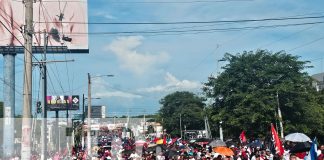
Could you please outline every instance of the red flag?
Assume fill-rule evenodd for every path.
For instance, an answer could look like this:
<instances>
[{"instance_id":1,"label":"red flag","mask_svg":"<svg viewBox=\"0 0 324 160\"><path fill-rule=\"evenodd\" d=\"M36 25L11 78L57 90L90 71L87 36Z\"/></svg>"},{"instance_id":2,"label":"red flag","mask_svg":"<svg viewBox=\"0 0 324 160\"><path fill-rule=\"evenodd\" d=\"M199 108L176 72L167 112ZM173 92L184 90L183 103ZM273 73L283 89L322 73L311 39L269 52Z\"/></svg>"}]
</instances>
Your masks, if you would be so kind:
<instances>
[{"instance_id":1,"label":"red flag","mask_svg":"<svg viewBox=\"0 0 324 160\"><path fill-rule=\"evenodd\" d=\"M153 141L155 144L159 139L159 138L155 137Z\"/></svg>"},{"instance_id":2,"label":"red flag","mask_svg":"<svg viewBox=\"0 0 324 160\"><path fill-rule=\"evenodd\" d=\"M245 143L247 140L246 141L245 131L243 130L239 137L241 142L241 143Z\"/></svg>"},{"instance_id":3,"label":"red flag","mask_svg":"<svg viewBox=\"0 0 324 160\"><path fill-rule=\"evenodd\" d=\"M164 145L167 144L166 140L166 136L164 136L163 143Z\"/></svg>"},{"instance_id":4,"label":"red flag","mask_svg":"<svg viewBox=\"0 0 324 160\"><path fill-rule=\"evenodd\" d=\"M271 125L271 129L272 139L274 143L274 145L276 152L279 156L282 156L284 152L283 145L282 147L282 142L281 142L275 129L272 123Z\"/></svg>"}]
</instances>

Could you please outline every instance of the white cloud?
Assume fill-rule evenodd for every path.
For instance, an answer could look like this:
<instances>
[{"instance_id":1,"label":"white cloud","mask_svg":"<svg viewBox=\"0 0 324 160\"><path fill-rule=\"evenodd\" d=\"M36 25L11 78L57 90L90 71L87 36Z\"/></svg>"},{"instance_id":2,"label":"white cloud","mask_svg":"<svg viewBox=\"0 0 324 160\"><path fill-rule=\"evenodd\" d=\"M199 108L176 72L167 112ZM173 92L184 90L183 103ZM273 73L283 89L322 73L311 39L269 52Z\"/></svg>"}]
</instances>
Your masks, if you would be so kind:
<instances>
[{"instance_id":1,"label":"white cloud","mask_svg":"<svg viewBox=\"0 0 324 160\"><path fill-rule=\"evenodd\" d=\"M138 46L142 45L143 37L141 36L130 36L128 37L119 37L113 41L112 42L112 43L108 45L107 49L111 51L116 55L121 64L121 68L128 70L138 75L142 75L143 74L154 67L156 65L161 64L167 61L169 58L168 54L164 52L156 53L142 53L136 50Z\"/></svg>"},{"instance_id":2,"label":"white cloud","mask_svg":"<svg viewBox=\"0 0 324 160\"><path fill-rule=\"evenodd\" d=\"M95 16L103 17L110 20L114 20L118 18L114 16L109 13L108 13L104 11L97 11L99 12L95 12L94 15Z\"/></svg>"},{"instance_id":3,"label":"white cloud","mask_svg":"<svg viewBox=\"0 0 324 160\"><path fill-rule=\"evenodd\" d=\"M140 92L167 92L179 90L193 90L201 88L203 86L198 82L186 80L179 80L174 76L171 73L167 72L165 78L166 83L162 85L159 85L152 87L147 88L139 89Z\"/></svg>"},{"instance_id":4,"label":"white cloud","mask_svg":"<svg viewBox=\"0 0 324 160\"><path fill-rule=\"evenodd\" d=\"M131 99L138 98L142 98L142 96L131 93L126 92L122 91L112 91L111 87L108 86L108 84L103 78L100 77L92 79L92 92L93 97L108 98L115 97Z\"/></svg>"},{"instance_id":5,"label":"white cloud","mask_svg":"<svg viewBox=\"0 0 324 160\"><path fill-rule=\"evenodd\" d=\"M99 92L95 93L95 96L102 98L108 98L115 97L126 98L130 99L137 98L142 98L142 96L138 95L137 95L130 93L119 91L108 91L104 92Z\"/></svg>"}]
</instances>

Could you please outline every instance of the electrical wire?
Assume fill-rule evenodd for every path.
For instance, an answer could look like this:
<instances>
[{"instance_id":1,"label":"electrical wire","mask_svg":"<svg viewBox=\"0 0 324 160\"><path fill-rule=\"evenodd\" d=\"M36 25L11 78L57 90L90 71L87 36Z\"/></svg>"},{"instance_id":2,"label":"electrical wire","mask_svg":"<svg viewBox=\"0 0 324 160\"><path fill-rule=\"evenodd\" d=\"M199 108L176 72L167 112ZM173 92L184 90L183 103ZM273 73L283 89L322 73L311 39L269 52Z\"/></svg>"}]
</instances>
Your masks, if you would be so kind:
<instances>
[{"instance_id":1,"label":"electrical wire","mask_svg":"<svg viewBox=\"0 0 324 160\"><path fill-rule=\"evenodd\" d=\"M6 30L16 39L19 43L27 52L28 53L38 62L41 62L30 52L32 51L29 51L17 37L12 33L2 21L0 21L1 25L4 27L5 27ZM25 60L23 61L26 63L27 63Z\"/></svg>"},{"instance_id":2,"label":"electrical wire","mask_svg":"<svg viewBox=\"0 0 324 160\"><path fill-rule=\"evenodd\" d=\"M324 39L324 36L317 38L311 41L305 43L297 46L293 48L288 50L288 52L294 51L295 50L309 45Z\"/></svg>"},{"instance_id":3,"label":"electrical wire","mask_svg":"<svg viewBox=\"0 0 324 160\"><path fill-rule=\"evenodd\" d=\"M67 22L61 22L64 23L80 24L99 25L161 25L180 24L202 24L221 23L234 23L253 22L273 21L277 21L296 20L317 19L321 19L324 18L324 16L305 16L301 17L287 17L271 18L255 19L251 19L231 20L227 20L203 21L185 21L165 22L75 22L71 21ZM37 23L57 23L53 21L54 22L34 22Z\"/></svg>"},{"instance_id":4,"label":"electrical wire","mask_svg":"<svg viewBox=\"0 0 324 160\"><path fill-rule=\"evenodd\" d=\"M171 35L175 33L186 34L208 33L215 32L227 32L234 31L249 30L267 28L287 27L303 26L306 25L322 24L324 21L317 21L319 22L315 22L295 23L287 24L267 25L253 26L241 27L237 27L221 28L201 29L180 30L176 30L156 31L127 31L107 32L93 32L85 33L79 32L73 33L70 35L125 35L140 34L167 35ZM169 34L164 34L166 33L171 33Z\"/></svg>"},{"instance_id":5,"label":"electrical wire","mask_svg":"<svg viewBox=\"0 0 324 160\"><path fill-rule=\"evenodd\" d=\"M108 1L108 3L113 4L185 4L202 3L217 3L234 2L250 2L255 0L192 0L190 1ZM61 0L61 2L77 2L86 3L86 1L82 0ZM59 1L54 0L43 0L43 2L53 2L55 3ZM12 1L18 2L22 2L24 1L18 0L13 0Z\"/></svg>"},{"instance_id":6,"label":"electrical wire","mask_svg":"<svg viewBox=\"0 0 324 160\"><path fill-rule=\"evenodd\" d=\"M280 39L273 41L270 42L266 44L259 47L257 48L264 48L268 46L270 46L285 39L289 38L297 34L299 34L310 29L315 27L316 25L316 24L309 27L307 27L303 29L296 32L290 34L286 36L280 38Z\"/></svg>"},{"instance_id":7,"label":"electrical wire","mask_svg":"<svg viewBox=\"0 0 324 160\"><path fill-rule=\"evenodd\" d=\"M12 16L7 13L2 9L0 7L0 11L1 11L7 16L9 16L7 18L5 17L1 14L0 15L3 19L5 19L8 24L12 24L10 25L14 27L17 29L21 32L22 32L22 29L20 28L21 26L16 22L18 21L14 21L16 20L12 18ZM6 19L8 18L11 20ZM16 25L18 26L13 26ZM14 23L16 24L13 24Z\"/></svg>"},{"instance_id":8,"label":"electrical wire","mask_svg":"<svg viewBox=\"0 0 324 160\"><path fill-rule=\"evenodd\" d=\"M66 68L68 80L68 83L69 91L65 91L63 88L62 82L60 81L61 77L60 79L60 74L58 74L56 75L52 69L52 71L54 75L54 76L59 83L61 90L62 88L62 93L66 93L71 92L70 77L67 65L67 61L66 64ZM45 16L45 12L49 18L50 17L49 13L47 9L43 4L42 2L41 4L42 8L43 16ZM59 72L58 68L55 62L55 68L57 73ZM61 31L62 35L64 35L63 26ZM61 7L59 7L60 11L60 15L62 12ZM65 5L63 11L65 10L67 2L66 4L65 2ZM59 0L55 2L59 2L59 5L61 1ZM54 61L55 59L54 54L52 54L53 56ZM65 60L66 58L66 52L65 54ZM44 18L45 20L46 22L46 18ZM64 44L66 45L65 42ZM63 43L62 44L63 46Z\"/></svg>"}]
</instances>

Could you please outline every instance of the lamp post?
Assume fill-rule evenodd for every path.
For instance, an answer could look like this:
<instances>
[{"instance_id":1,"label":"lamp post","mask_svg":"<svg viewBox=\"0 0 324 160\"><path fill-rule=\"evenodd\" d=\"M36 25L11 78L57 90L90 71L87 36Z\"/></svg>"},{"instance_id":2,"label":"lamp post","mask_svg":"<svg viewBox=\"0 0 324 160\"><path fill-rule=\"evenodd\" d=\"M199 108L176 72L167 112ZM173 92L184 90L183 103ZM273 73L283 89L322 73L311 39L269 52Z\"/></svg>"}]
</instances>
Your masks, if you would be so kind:
<instances>
[{"instance_id":1,"label":"lamp post","mask_svg":"<svg viewBox=\"0 0 324 160\"><path fill-rule=\"evenodd\" d=\"M95 78L107 76L105 77L112 77L115 75L103 75L95 76L91 77L89 72L88 74L88 112L87 129L87 145L88 155L91 156L91 134L90 136L91 128L91 78Z\"/></svg>"},{"instance_id":2,"label":"lamp post","mask_svg":"<svg viewBox=\"0 0 324 160\"><path fill-rule=\"evenodd\" d=\"M84 93L82 99L83 100L82 103L82 125L84 125L85 115L85 100L88 99L88 98L84 96ZM85 141L83 140L85 140L84 137L84 131L82 126L82 135L81 133L82 137L82 141L81 139L82 144L82 148L84 148ZM94 98L91 99L102 99L98 97Z\"/></svg>"}]
</instances>

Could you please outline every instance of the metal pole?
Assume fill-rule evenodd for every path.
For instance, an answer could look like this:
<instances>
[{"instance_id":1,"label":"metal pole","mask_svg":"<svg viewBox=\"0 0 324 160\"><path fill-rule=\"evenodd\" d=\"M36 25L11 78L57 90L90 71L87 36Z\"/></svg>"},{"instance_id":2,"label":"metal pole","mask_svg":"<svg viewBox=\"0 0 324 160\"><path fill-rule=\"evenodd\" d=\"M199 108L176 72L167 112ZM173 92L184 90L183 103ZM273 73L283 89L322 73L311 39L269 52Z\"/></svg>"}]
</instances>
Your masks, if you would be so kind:
<instances>
[{"instance_id":1,"label":"metal pole","mask_svg":"<svg viewBox=\"0 0 324 160\"><path fill-rule=\"evenodd\" d=\"M180 116L180 130L181 140L182 138L182 127L181 120L182 122L181 117L181 113Z\"/></svg>"},{"instance_id":2,"label":"metal pole","mask_svg":"<svg viewBox=\"0 0 324 160\"><path fill-rule=\"evenodd\" d=\"M30 159L31 157L31 123L30 119L31 117L32 95L32 49L33 21L33 0L27 0L23 1L25 4L25 24L26 26L24 35L25 39L24 61L24 71L23 92L23 111L22 128L22 132L21 155L21 159Z\"/></svg>"},{"instance_id":3,"label":"metal pole","mask_svg":"<svg viewBox=\"0 0 324 160\"><path fill-rule=\"evenodd\" d=\"M277 101L278 113L280 128L280 132L281 138L284 138L283 123L282 116L279 103L279 99L278 90L277 89L277 94L276 98L277 96Z\"/></svg>"},{"instance_id":4,"label":"metal pole","mask_svg":"<svg viewBox=\"0 0 324 160\"><path fill-rule=\"evenodd\" d=\"M11 53L7 54L3 54L4 60L4 65L3 63L4 68L3 81L4 79L3 86L3 103L4 111L3 130L6 132L3 132L3 158L8 158L13 156L14 152L14 140L15 136L14 131L14 126L15 104L15 53Z\"/></svg>"},{"instance_id":5,"label":"metal pole","mask_svg":"<svg viewBox=\"0 0 324 160\"><path fill-rule=\"evenodd\" d=\"M145 127L146 129L146 124L145 113L145 109L144 111L144 119L143 132L144 137L146 136L145 129L146 131Z\"/></svg>"},{"instance_id":6,"label":"metal pole","mask_svg":"<svg viewBox=\"0 0 324 160\"><path fill-rule=\"evenodd\" d=\"M84 136L84 129L83 125L84 127L85 113L85 103L84 105L85 99L84 94L83 94L82 109L82 126L81 141L81 145L83 150L84 148L84 143L85 145L84 139L85 141Z\"/></svg>"},{"instance_id":7,"label":"metal pole","mask_svg":"<svg viewBox=\"0 0 324 160\"><path fill-rule=\"evenodd\" d=\"M83 95L82 108L82 122L84 125L85 113L85 103L84 105L85 100L84 93Z\"/></svg>"},{"instance_id":8,"label":"metal pole","mask_svg":"<svg viewBox=\"0 0 324 160\"><path fill-rule=\"evenodd\" d=\"M222 121L220 121L220 130L219 128L220 136L220 140L223 141L223 136L222 125Z\"/></svg>"},{"instance_id":9,"label":"metal pole","mask_svg":"<svg viewBox=\"0 0 324 160\"><path fill-rule=\"evenodd\" d=\"M207 116L205 116L204 123L205 121L205 126L206 138L209 138L209 134L207 126Z\"/></svg>"},{"instance_id":10,"label":"metal pole","mask_svg":"<svg viewBox=\"0 0 324 160\"><path fill-rule=\"evenodd\" d=\"M43 92L42 111L43 119L42 117L41 134L41 158L42 160L46 160L47 158L47 107L46 103L47 99L46 100L47 94L47 76L46 59L47 41L47 37L48 39L46 32L44 34L44 52L43 59L44 63L40 64L42 67L42 77L43 83L42 81Z\"/></svg>"},{"instance_id":11,"label":"metal pole","mask_svg":"<svg viewBox=\"0 0 324 160\"><path fill-rule=\"evenodd\" d=\"M60 141L60 137L59 122L59 111L57 110L55 111L56 117L56 125L57 129L56 127L57 131L55 132L59 134L55 136L56 138L56 152L58 152L60 147L60 143L59 145Z\"/></svg>"},{"instance_id":12,"label":"metal pole","mask_svg":"<svg viewBox=\"0 0 324 160\"><path fill-rule=\"evenodd\" d=\"M87 123L88 121L87 128L87 145L88 155L91 156L91 134L90 136L91 128L91 80L90 73L88 73L88 118Z\"/></svg>"}]
</instances>

